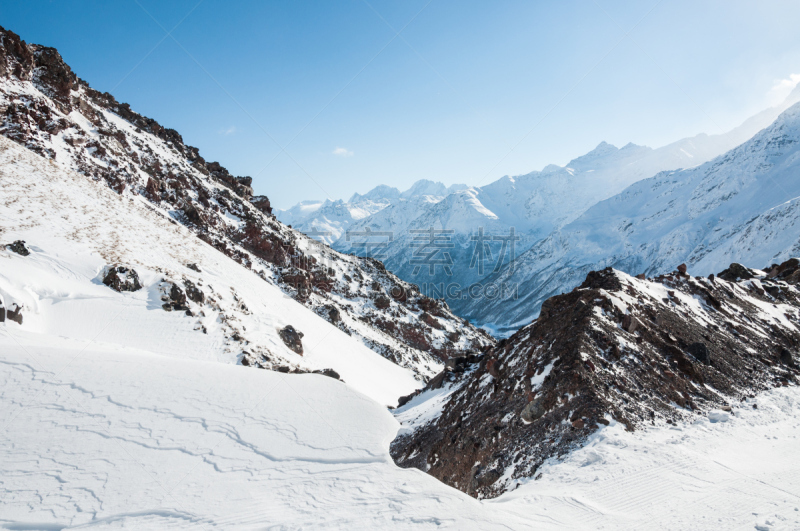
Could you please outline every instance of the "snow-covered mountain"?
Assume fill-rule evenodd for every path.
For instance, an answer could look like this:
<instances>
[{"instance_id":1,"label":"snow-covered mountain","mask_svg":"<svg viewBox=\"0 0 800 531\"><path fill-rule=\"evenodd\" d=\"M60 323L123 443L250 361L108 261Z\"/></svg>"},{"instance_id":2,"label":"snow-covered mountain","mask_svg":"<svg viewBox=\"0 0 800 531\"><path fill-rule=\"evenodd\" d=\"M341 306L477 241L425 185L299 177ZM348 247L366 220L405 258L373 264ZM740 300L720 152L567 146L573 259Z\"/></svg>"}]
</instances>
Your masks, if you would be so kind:
<instances>
[{"instance_id":1,"label":"snow-covered mountain","mask_svg":"<svg viewBox=\"0 0 800 531\"><path fill-rule=\"evenodd\" d=\"M441 183L428 180L418 180L407 190L401 193L397 188L381 185L374 188L365 194L355 194L346 202L342 200L303 201L286 210L275 210L276 217L282 222L320 241L330 244L344 237L346 232L353 224L369 217L391 205L410 201L414 202L419 200L438 201L454 191L465 189L466 185L452 185L448 187Z\"/></svg>"},{"instance_id":2,"label":"snow-covered mountain","mask_svg":"<svg viewBox=\"0 0 800 531\"><path fill-rule=\"evenodd\" d=\"M0 29L0 134L60 166L84 175L87 180L103 183L125 200L140 201L226 256L232 267L251 271L364 345L412 372L421 382L437 373L450 353L471 351L490 344L493 340L451 313L446 304L426 298L411 286L390 273L377 261L342 255L275 220L267 196L253 196L250 177L235 177L217 162L206 162L195 148L184 144L180 134L132 111L127 104L118 103L112 95L97 92L72 72L55 49L23 43L14 33ZM249 331L238 330L235 334L241 350L229 360L267 368L293 367L266 346L260 351L247 346L255 342Z\"/></svg>"},{"instance_id":3,"label":"snow-covered mountain","mask_svg":"<svg viewBox=\"0 0 800 531\"><path fill-rule=\"evenodd\" d=\"M543 466L582 447L600 427L619 422L631 431L652 426L667 427L705 415L714 420L727 420L736 405L768 388L800 383L800 367L797 346L800 342L800 262L795 258L761 272L734 263L715 278L689 276L683 263L673 273L652 279L636 278L610 268L589 273L577 290L547 299L539 318L482 355L449 360L446 370L428 383L425 389L403 399L395 414L404 426L391 446L392 455L400 466L418 468L475 497L495 497L537 478Z\"/></svg>"},{"instance_id":4,"label":"snow-covered mountain","mask_svg":"<svg viewBox=\"0 0 800 531\"><path fill-rule=\"evenodd\" d=\"M629 144L619 149L603 142L590 152L571 161L564 167L552 165L526 175L503 178L485 186L460 190L439 201L423 201L412 204L394 204L350 226L351 236L341 238L332 244L335 249L349 253L364 254L363 243L374 236L365 235L367 231L392 233L390 241L378 249L387 268L405 280L420 285L429 296L445 298L456 313L479 316L482 323L488 323L494 318L475 313L471 308L481 306L482 300L497 298L495 292L512 294L513 286L486 282L487 277L505 268L511 260L577 218L595 203L619 193L629 185L665 170L695 167L737 146L774 121L781 112L800 99L799 87L781 105L761 112L725 134L713 135L702 134L681 140L657 149ZM432 254L433 267L425 267L425 254ZM432 229L439 232L432 238L421 231Z\"/></svg>"},{"instance_id":5,"label":"snow-covered mountain","mask_svg":"<svg viewBox=\"0 0 800 531\"><path fill-rule=\"evenodd\" d=\"M508 330L519 328L531 320L547 297L567 291L579 284L588 272L610 266L632 274L665 272L676 263L686 262L692 272L706 275L734 261L768 265L800 253L800 104L795 104L784 112L768 127L743 144L707 163L688 170L664 172L636 183L621 193L596 204L576 220L555 231L518 258L513 268L496 273L486 282L518 286L518 297L470 302L462 308L463 315Z\"/></svg>"}]
</instances>

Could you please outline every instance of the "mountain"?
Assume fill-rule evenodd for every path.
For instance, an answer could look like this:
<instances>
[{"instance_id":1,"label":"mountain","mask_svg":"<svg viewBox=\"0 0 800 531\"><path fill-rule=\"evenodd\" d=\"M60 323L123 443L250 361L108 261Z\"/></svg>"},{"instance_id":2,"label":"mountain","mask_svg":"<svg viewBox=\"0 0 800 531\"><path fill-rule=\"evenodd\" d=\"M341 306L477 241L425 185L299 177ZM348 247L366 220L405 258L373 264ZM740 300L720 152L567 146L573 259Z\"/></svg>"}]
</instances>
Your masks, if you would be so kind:
<instances>
[{"instance_id":1,"label":"mountain","mask_svg":"<svg viewBox=\"0 0 800 531\"><path fill-rule=\"evenodd\" d=\"M253 194L251 178L234 176L218 163L205 161L196 148L184 144L181 134L131 110L129 105L117 102L112 95L98 92L74 74L55 49L26 43L12 32L0 29L0 134L64 169L80 173L85 179L108 186L122 200L139 203L226 256L230 266L248 271L290 297L372 350L412 372L420 384L441 369L444 360L453 353L472 351L490 345L494 340L451 313L445 302L431 300L386 270L379 261L343 255L280 223L273 215L268 197ZM253 347L260 341L254 333L240 329L233 336L241 349L227 360L272 369L300 367L300 355L284 359L265 344L260 350Z\"/></svg>"},{"instance_id":2,"label":"mountain","mask_svg":"<svg viewBox=\"0 0 800 531\"><path fill-rule=\"evenodd\" d=\"M404 425L391 446L391 454L400 466L417 468L479 499L496 497L537 477L545 463L564 457L584 445L600 427L618 423L633 431L652 426L668 427L708 416L713 421L726 420L737 405L763 389L800 383L800 289L800 261L793 259L761 271L734 264L717 276L695 277L686 274L685 263L672 273L651 279L636 278L610 268L589 273L578 289L547 299L538 318L486 353L449 360L446 370L428 383L423 390L403 399L394 414Z\"/></svg>"},{"instance_id":3,"label":"mountain","mask_svg":"<svg viewBox=\"0 0 800 531\"><path fill-rule=\"evenodd\" d=\"M498 302L513 294L516 284L497 284L487 279L508 266L511 260L578 218L594 204L622 192L627 186L665 170L695 167L737 146L774 121L779 114L800 99L800 90L796 89L782 105L761 112L725 134L715 135L702 134L681 140L657 149L628 144L620 149L603 141L592 151L571 161L564 167L552 165L526 175L502 178L485 186L459 190L440 201L422 201L413 205L395 204L350 225L351 237L340 237L332 246L341 252L363 254L366 239L374 238L366 234L367 229L374 232L391 232L391 240L381 247L378 255L390 270L404 280L417 284L428 296L446 299L456 313L477 318L488 327L501 316ZM497 309L491 315L481 313L480 308L487 301ZM432 266L425 267L425 255L431 255ZM435 230L426 243L424 230ZM588 270L583 270L572 279L577 282ZM522 323L531 316L519 314Z\"/></svg>"},{"instance_id":4,"label":"mountain","mask_svg":"<svg viewBox=\"0 0 800 531\"><path fill-rule=\"evenodd\" d=\"M634 184L618 195L597 203L577 219L554 232L517 258L514 267L500 272L487 279L487 283L516 286L516 297L498 298L494 300L470 301L461 310L461 314L508 331L523 325L538 311L542 301L555 294L565 292L579 284L588 271L611 267L633 274L654 274L668 270L670 264L686 262L691 271L704 275L719 270L732 261L763 263L782 260L800 253L800 242L798 238L800 183L796 177L800 169L800 104L795 104L785 111L768 127L743 144L707 163L687 170L664 172Z\"/></svg>"},{"instance_id":5,"label":"mountain","mask_svg":"<svg viewBox=\"0 0 800 531\"><path fill-rule=\"evenodd\" d=\"M346 202L342 200L303 201L287 210L275 210L276 217L282 222L320 241L330 244L342 238L346 238L345 232L354 224L377 213L391 205L426 198L437 201L452 192L466 188L466 185L452 185L448 187L441 183L427 180L420 180L413 184L411 188L402 193L396 188L383 185L379 185L363 195L356 193Z\"/></svg>"}]
</instances>

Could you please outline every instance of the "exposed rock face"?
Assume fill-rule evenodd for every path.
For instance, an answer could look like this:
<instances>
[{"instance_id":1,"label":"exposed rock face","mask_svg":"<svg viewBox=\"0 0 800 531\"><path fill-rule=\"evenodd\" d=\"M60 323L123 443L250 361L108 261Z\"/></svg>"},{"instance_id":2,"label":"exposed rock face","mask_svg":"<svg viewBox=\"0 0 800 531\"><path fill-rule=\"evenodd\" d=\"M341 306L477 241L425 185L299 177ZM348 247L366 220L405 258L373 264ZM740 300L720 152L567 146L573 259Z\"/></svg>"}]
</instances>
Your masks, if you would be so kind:
<instances>
[{"instance_id":1,"label":"exposed rock face","mask_svg":"<svg viewBox=\"0 0 800 531\"><path fill-rule=\"evenodd\" d=\"M420 468L444 482L477 497L494 497L514 487L518 478L532 478L546 458L562 456L582 444L595 429L614 420L632 430L644 425L691 418L707 409L736 401L763 389L800 382L796 361L800 343L800 289L777 277L779 268L784 278L791 278L799 268L795 260L768 269L777 272L771 277L763 271L732 267L727 270L740 279L746 270L753 278L735 281L691 277L679 271L644 281L610 269L590 273L581 288L546 300L539 318L487 352L476 364L452 364L394 414L408 427L391 445L391 454L399 466ZM417 418L433 419L417 423Z\"/></svg>"},{"instance_id":2,"label":"exposed rock face","mask_svg":"<svg viewBox=\"0 0 800 531\"><path fill-rule=\"evenodd\" d=\"M195 147L184 144L181 134L133 111L128 104L117 102L111 94L97 92L72 72L55 49L25 43L14 33L0 28L0 133L44 157L106 185L124 197L140 196L149 200L149 205L180 223L217 250L319 314L331 313L323 308L337 307L336 327L361 340L380 355L413 371L419 380L426 381L442 368L442 359L495 343L491 337L444 309L436 317L440 330L420 320L419 290L388 272L379 261L340 254L275 220L268 197L254 194L250 177L233 175L217 162L207 162ZM373 283L392 297L387 306L382 300L380 309L373 304ZM274 366L263 354L251 353L252 366ZM186 306L177 299L170 298L170 310ZM186 298L192 302L192 290L184 284Z\"/></svg>"},{"instance_id":3,"label":"exposed rock face","mask_svg":"<svg viewBox=\"0 0 800 531\"><path fill-rule=\"evenodd\" d=\"M128 292L139 291L142 287L137 272L133 269L124 265L115 265L108 269L103 279L103 283L116 291L121 292L127 291Z\"/></svg>"},{"instance_id":4,"label":"exposed rock face","mask_svg":"<svg viewBox=\"0 0 800 531\"><path fill-rule=\"evenodd\" d=\"M1 304L0 307L0 322L4 322L7 316L8 321L9 320L21 325L23 321L22 311L22 307L14 303L14 310L10 309L6 310Z\"/></svg>"},{"instance_id":5,"label":"exposed rock face","mask_svg":"<svg viewBox=\"0 0 800 531\"><path fill-rule=\"evenodd\" d=\"M186 294L177 284L171 283L167 283L167 285L164 289L166 294L162 298L163 303L162 308L167 311L188 311L189 307L187 305L187 298Z\"/></svg>"},{"instance_id":6,"label":"exposed rock face","mask_svg":"<svg viewBox=\"0 0 800 531\"><path fill-rule=\"evenodd\" d=\"M288 325L280 330L279 334L286 346L298 354L303 356L303 346L301 340L304 334L294 329L291 325Z\"/></svg>"},{"instance_id":7,"label":"exposed rock face","mask_svg":"<svg viewBox=\"0 0 800 531\"><path fill-rule=\"evenodd\" d=\"M30 251L23 240L18 240L10 244L6 245L6 248L11 251L22 256L30 256Z\"/></svg>"}]
</instances>

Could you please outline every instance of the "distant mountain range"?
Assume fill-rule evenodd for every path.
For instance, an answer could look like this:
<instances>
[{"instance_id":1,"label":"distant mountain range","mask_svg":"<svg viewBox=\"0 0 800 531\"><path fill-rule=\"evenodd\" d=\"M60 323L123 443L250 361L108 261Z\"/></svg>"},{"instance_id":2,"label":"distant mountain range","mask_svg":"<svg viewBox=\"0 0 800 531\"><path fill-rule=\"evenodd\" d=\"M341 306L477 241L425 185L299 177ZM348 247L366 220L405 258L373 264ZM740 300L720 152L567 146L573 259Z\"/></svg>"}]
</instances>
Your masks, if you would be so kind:
<instances>
[{"instance_id":1,"label":"distant mountain range","mask_svg":"<svg viewBox=\"0 0 800 531\"><path fill-rule=\"evenodd\" d=\"M800 90L796 88L783 104L760 112L729 132L717 135L701 134L655 149L630 143L620 149L603 141L593 150L563 166L551 165L523 176L505 177L482 187L455 186L448 188L440 183L420 181L403 194L388 186L379 186L363 196L356 194L348 201L303 202L277 215L282 221L331 244L338 251L360 255L369 254L382 260L390 271L407 281L418 285L428 296L445 299L455 312L497 332L506 333L523 325L536 315L541 300L532 294L545 279L525 278L521 268L513 276L508 264L530 249L556 241L562 229L577 220L596 204L623 192L628 187L663 171L698 167L738 146L769 125L784 111L800 99ZM570 289L586 272L582 270L562 281L554 279L547 282L547 293L551 294ZM524 271L533 271L527 261ZM508 304L515 309L507 313Z\"/></svg>"}]
</instances>

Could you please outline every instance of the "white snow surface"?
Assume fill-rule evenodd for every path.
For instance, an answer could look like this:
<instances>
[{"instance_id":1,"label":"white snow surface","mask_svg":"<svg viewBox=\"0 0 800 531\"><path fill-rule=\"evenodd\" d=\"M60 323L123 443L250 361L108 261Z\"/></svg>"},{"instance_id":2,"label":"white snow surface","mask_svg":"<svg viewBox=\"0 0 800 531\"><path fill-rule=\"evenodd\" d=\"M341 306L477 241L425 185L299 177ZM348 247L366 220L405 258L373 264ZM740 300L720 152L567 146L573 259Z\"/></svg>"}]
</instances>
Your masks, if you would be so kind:
<instances>
[{"instance_id":1,"label":"white snow surface","mask_svg":"<svg viewBox=\"0 0 800 531\"><path fill-rule=\"evenodd\" d=\"M133 347L164 355L234 364L241 359L242 350L265 351L292 366L308 370L334 368L349 385L385 405L395 405L397 399L421 386L411 371L389 361L284 294L277 287L235 263L150 206L144 198L120 196L101 183L95 183L35 154L0 136L0 241L26 240L33 251L27 258L0 249L0 296L9 308L15 302L23 306L23 329L80 340ZM187 278L199 286L210 300L204 306L191 305L196 317L161 309L162 279L178 283ZM102 284L102 269L115 263L130 264L138 273L144 289L131 293L118 293ZM289 324L303 333L304 353L302 357L287 348L277 331ZM236 334L246 339L245 345L230 338ZM198 264L201 274L187 268L187 264Z\"/></svg>"},{"instance_id":2,"label":"white snow surface","mask_svg":"<svg viewBox=\"0 0 800 531\"><path fill-rule=\"evenodd\" d=\"M540 480L529 480L516 490L491 501L477 501L415 469L400 469L393 464L387 448L400 425L384 407L340 382L318 375L290 375L213 362L164 356L137 349L26 331L9 322L0 326L0 528L37 530L90 529L298 529L303 528L374 529L380 526L395 529L797 529L800 524L800 463L796 458L800 424L800 388L777 389L735 406L722 422L699 415L694 423L629 433L613 422L592 436L587 445L563 460L545 463Z\"/></svg>"}]
</instances>

